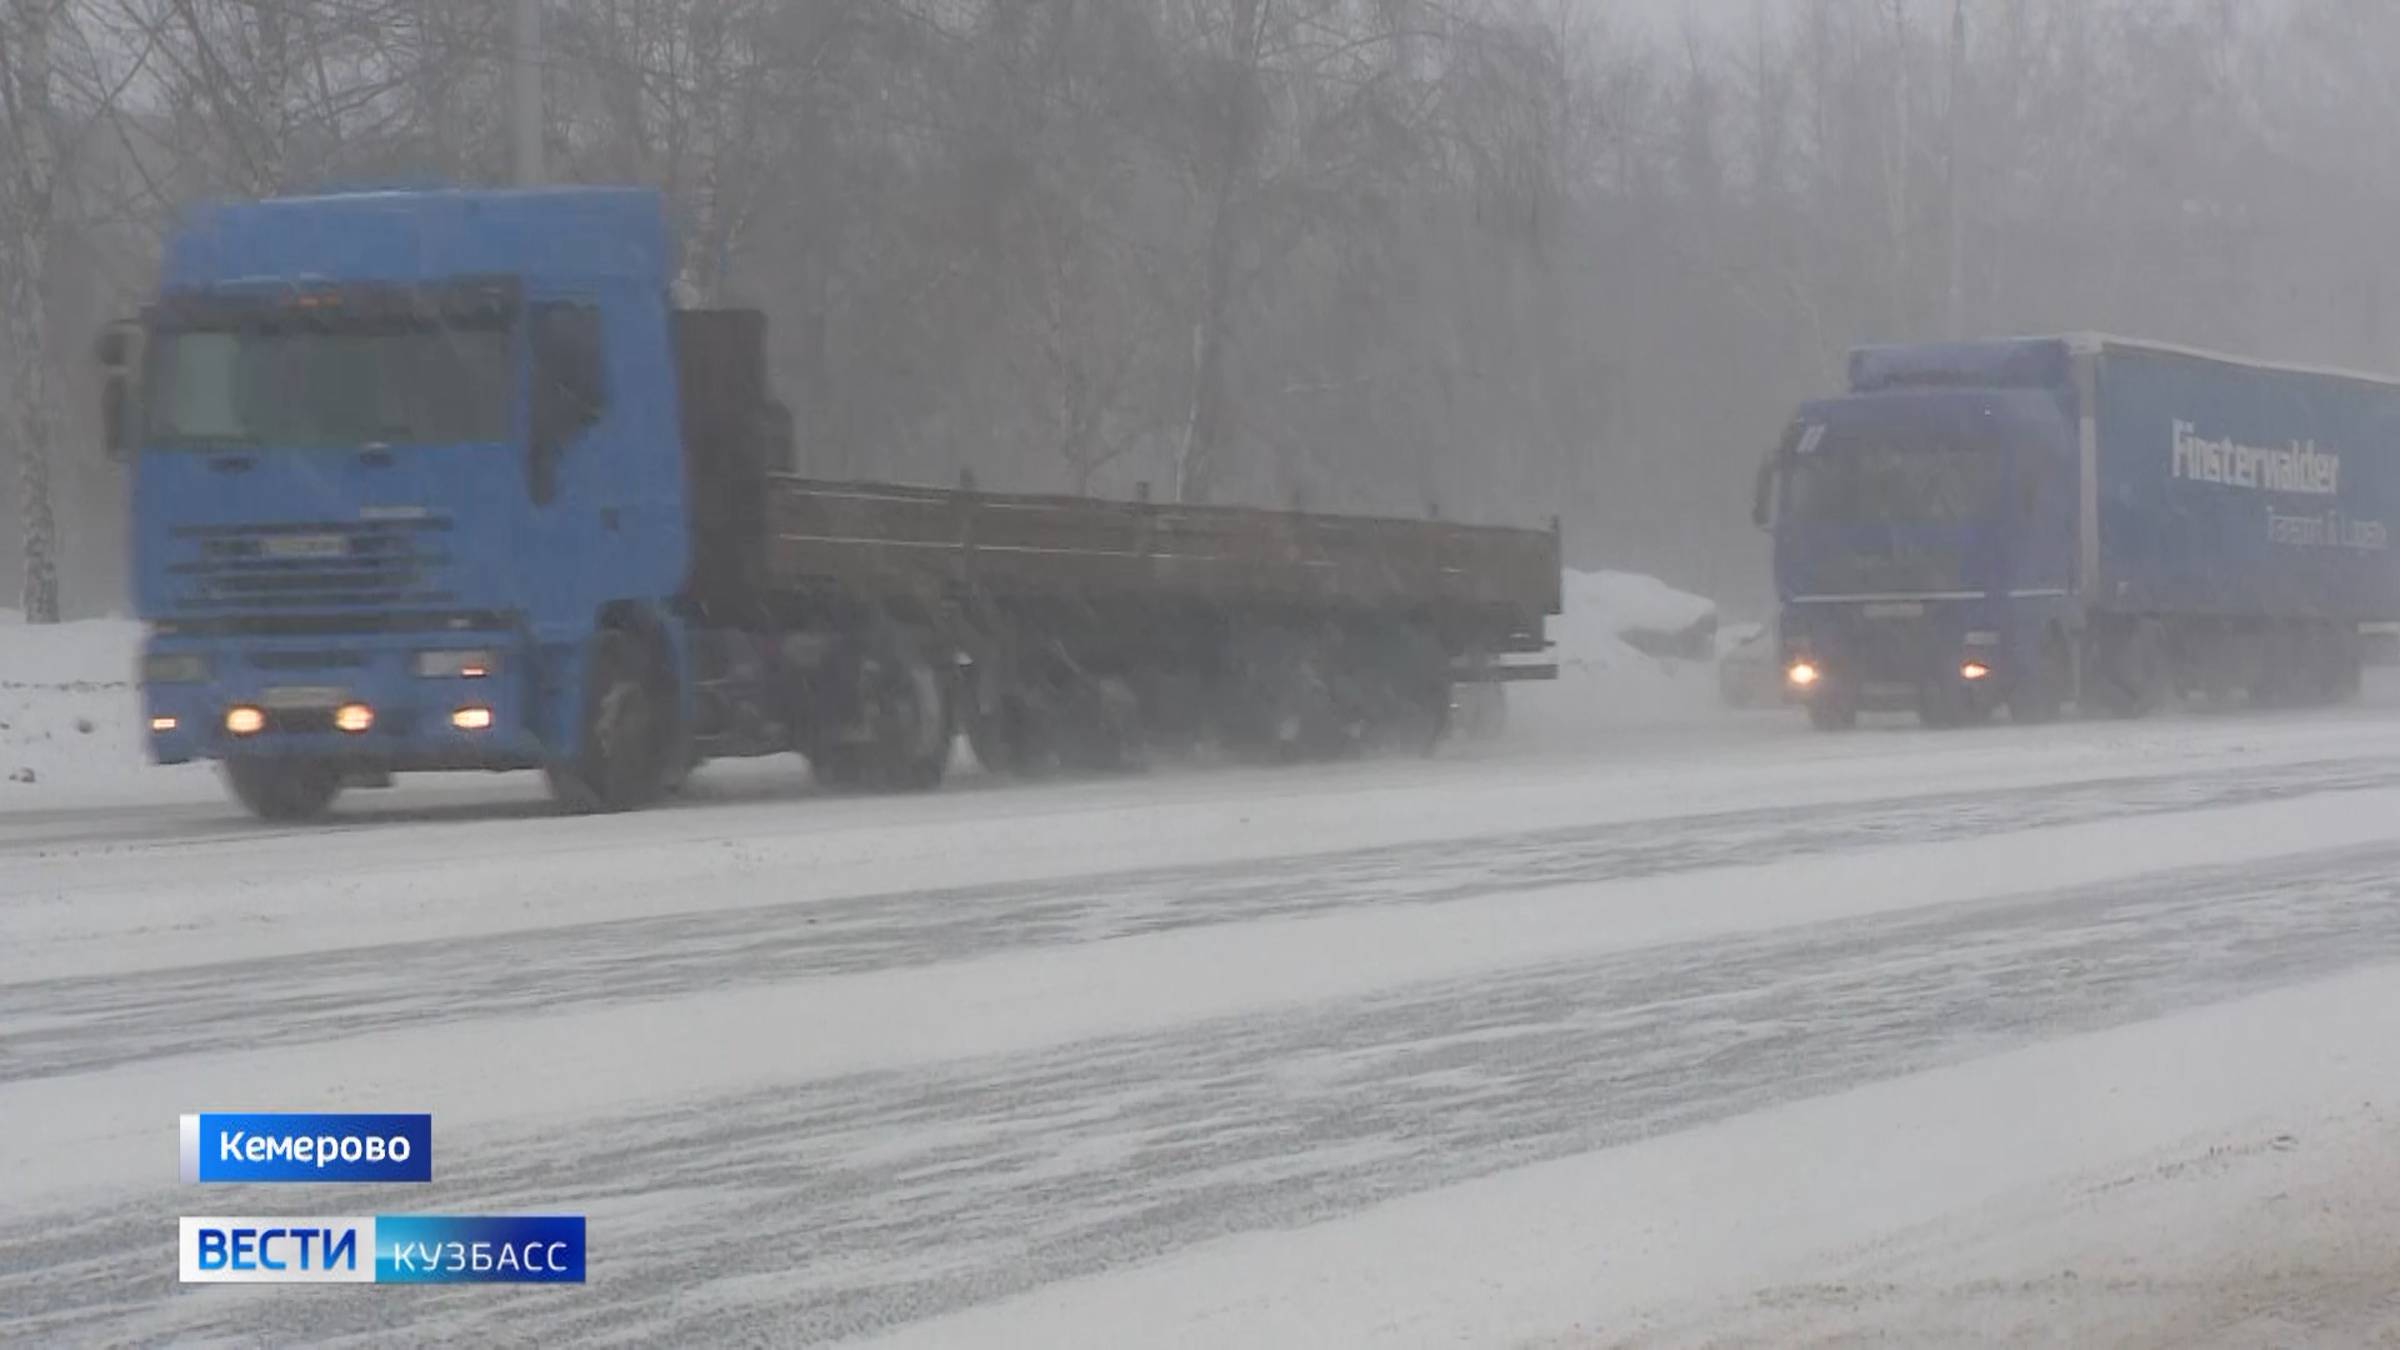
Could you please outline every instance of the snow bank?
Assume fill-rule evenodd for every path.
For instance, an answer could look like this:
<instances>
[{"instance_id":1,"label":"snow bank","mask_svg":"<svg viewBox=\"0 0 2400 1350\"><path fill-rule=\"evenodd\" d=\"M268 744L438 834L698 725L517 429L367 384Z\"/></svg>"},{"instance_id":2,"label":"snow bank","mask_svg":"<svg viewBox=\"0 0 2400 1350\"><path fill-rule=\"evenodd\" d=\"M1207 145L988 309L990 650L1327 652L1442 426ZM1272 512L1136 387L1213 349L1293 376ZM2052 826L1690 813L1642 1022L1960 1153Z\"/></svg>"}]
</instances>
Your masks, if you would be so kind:
<instances>
[{"instance_id":1,"label":"snow bank","mask_svg":"<svg viewBox=\"0 0 2400 1350\"><path fill-rule=\"evenodd\" d=\"M1713 626L1717 607L1706 599L1679 591L1652 577L1639 574L1605 571L1594 573L1567 572L1565 582L1569 619L1582 615L1587 622L1597 621L1616 637L1639 632L1670 634L1684 632L1705 624Z\"/></svg>"},{"instance_id":2,"label":"snow bank","mask_svg":"<svg viewBox=\"0 0 2400 1350\"><path fill-rule=\"evenodd\" d=\"M1756 622L1740 622L1729 624L1721 624L1716 630L1714 648L1717 658L1721 660L1755 639L1766 635L1767 625Z\"/></svg>"},{"instance_id":3,"label":"snow bank","mask_svg":"<svg viewBox=\"0 0 2400 1350\"><path fill-rule=\"evenodd\" d=\"M0 807L26 799L48 785L123 781L141 773L147 764L135 678L141 628L133 621L110 619L51 625L27 625L16 611L0 610Z\"/></svg>"},{"instance_id":4,"label":"snow bank","mask_svg":"<svg viewBox=\"0 0 2400 1350\"><path fill-rule=\"evenodd\" d=\"M1713 720L1721 717L1712 662L1649 654L1627 641L1627 633L1666 635L1713 630L1717 611L1712 601L1677 590L1654 578L1629 572L1568 572L1564 579L1564 613L1551 621L1550 631L1561 676L1556 682L1514 686L1510 692L1512 737L1548 740L1562 734Z\"/></svg>"}]
</instances>

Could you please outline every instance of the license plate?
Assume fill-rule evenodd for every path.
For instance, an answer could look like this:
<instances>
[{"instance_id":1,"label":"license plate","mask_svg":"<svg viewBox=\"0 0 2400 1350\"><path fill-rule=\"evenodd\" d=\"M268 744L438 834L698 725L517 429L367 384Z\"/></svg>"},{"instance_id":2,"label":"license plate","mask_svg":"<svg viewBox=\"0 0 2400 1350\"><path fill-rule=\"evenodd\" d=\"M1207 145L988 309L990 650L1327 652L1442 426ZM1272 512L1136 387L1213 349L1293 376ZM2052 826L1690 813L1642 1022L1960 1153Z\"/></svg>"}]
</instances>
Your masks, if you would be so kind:
<instances>
[{"instance_id":1,"label":"license plate","mask_svg":"<svg viewBox=\"0 0 2400 1350\"><path fill-rule=\"evenodd\" d=\"M264 691L260 701L264 706L279 709L318 709L334 707L344 702L347 690L337 687L311 686L284 686L270 688Z\"/></svg>"},{"instance_id":2,"label":"license plate","mask_svg":"<svg viewBox=\"0 0 2400 1350\"><path fill-rule=\"evenodd\" d=\"M1926 607L1922 602L1888 602L1868 604L1863 609L1864 617L1872 620L1920 618L1926 613Z\"/></svg>"},{"instance_id":3,"label":"license plate","mask_svg":"<svg viewBox=\"0 0 2400 1350\"><path fill-rule=\"evenodd\" d=\"M271 536L262 539L262 551L265 556L281 559L319 559L345 556L348 551L347 540L341 535L299 535Z\"/></svg>"}]
</instances>

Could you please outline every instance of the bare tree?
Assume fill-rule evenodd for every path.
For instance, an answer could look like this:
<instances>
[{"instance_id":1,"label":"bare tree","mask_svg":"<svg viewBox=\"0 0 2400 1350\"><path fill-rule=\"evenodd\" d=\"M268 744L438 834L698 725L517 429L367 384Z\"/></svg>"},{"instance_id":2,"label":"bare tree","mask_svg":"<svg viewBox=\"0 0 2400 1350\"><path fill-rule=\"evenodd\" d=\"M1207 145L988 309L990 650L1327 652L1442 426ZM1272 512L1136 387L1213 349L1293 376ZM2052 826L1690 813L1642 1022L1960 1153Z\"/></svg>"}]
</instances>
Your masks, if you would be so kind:
<instances>
[{"instance_id":1,"label":"bare tree","mask_svg":"<svg viewBox=\"0 0 2400 1350\"><path fill-rule=\"evenodd\" d=\"M0 112L13 171L0 189L0 266L8 340L13 350L14 434L23 568L20 587L22 609L29 622L50 623L59 619L56 523L52 503L50 462L55 436L48 265L59 176L58 135L59 111L53 100L52 66L61 7L56 0L12 0L0 18Z\"/></svg>"},{"instance_id":2,"label":"bare tree","mask_svg":"<svg viewBox=\"0 0 2400 1350\"><path fill-rule=\"evenodd\" d=\"M2400 363L2383 256L2400 204L2387 66L2400 30L2372 0L2290 0L2276 7L2104 0L1753 0L1740 24L1613 28L1583 0L547 0L546 143L553 178L654 184L668 196L687 299L762 306L813 472L1107 492L1150 478L1176 496L1531 520L1562 511L1578 562L1640 566L1737 594L1765 584L1740 504L1748 469L1794 401L1836 382L1849 344L1952 332L2105 327L2359 366ZM504 181L508 23L489 0L0 0L0 437L15 466L0 532L29 612L55 612L59 547L114 531L83 460L52 459L81 423L60 365L103 300L139 285L163 225L184 202L398 176Z\"/></svg>"}]
</instances>

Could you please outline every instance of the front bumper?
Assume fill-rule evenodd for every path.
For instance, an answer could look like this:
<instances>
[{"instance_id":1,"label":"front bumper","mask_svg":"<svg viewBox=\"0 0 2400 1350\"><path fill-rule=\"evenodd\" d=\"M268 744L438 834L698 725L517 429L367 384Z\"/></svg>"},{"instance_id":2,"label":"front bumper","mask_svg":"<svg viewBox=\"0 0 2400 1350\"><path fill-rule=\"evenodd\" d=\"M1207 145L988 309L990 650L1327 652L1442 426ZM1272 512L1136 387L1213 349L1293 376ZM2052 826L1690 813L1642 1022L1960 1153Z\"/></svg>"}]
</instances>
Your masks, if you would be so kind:
<instances>
[{"instance_id":1,"label":"front bumper","mask_svg":"<svg viewBox=\"0 0 2400 1350\"><path fill-rule=\"evenodd\" d=\"M233 757L300 757L336 761L362 771L526 768L543 762L543 745L534 730L532 648L515 634L444 632L308 638L153 638L145 654L203 666L201 679L142 682L142 696L152 758L163 765ZM491 651L499 659L484 675L418 675L419 652L469 650ZM373 710L372 726L354 733L336 729L335 711L353 703ZM227 729L227 712L236 708L256 708L264 715L261 730L245 735ZM489 726L468 730L453 720L462 708L488 711Z\"/></svg>"},{"instance_id":2,"label":"front bumper","mask_svg":"<svg viewBox=\"0 0 2400 1350\"><path fill-rule=\"evenodd\" d=\"M1903 711L1918 707L1927 689L1956 689L1979 703L2000 699L2012 675L2011 645L2003 628L1967 605L1916 604L1887 606L1814 604L1789 610L1784 625L1782 669L1787 673L1804 664L1816 677L1805 686L1786 684L1792 694L1803 699L1838 698L1867 711Z\"/></svg>"}]
</instances>

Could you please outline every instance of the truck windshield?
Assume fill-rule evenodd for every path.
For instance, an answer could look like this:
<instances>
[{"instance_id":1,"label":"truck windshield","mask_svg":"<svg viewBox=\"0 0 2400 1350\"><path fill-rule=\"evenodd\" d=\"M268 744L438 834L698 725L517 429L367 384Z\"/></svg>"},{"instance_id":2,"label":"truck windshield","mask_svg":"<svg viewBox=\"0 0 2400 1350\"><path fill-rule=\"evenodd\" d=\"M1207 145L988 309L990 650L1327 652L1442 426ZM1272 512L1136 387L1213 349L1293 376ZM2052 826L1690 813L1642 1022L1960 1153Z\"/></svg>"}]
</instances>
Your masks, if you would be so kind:
<instances>
[{"instance_id":1,"label":"truck windshield","mask_svg":"<svg viewBox=\"0 0 2400 1350\"><path fill-rule=\"evenodd\" d=\"M162 447L351 449L371 445L449 444L506 440L510 431L511 334L504 326L463 327L422 323L349 328L320 325L264 325L160 333L152 348L147 440Z\"/></svg>"},{"instance_id":2,"label":"truck windshield","mask_svg":"<svg viewBox=\"0 0 2400 1350\"><path fill-rule=\"evenodd\" d=\"M1826 523L1871 524L1961 524L1983 518L1992 510L2007 458L1998 447L1959 449L1840 441L1838 437L1823 436L1811 453L1792 457L1788 507L1795 518Z\"/></svg>"}]
</instances>

